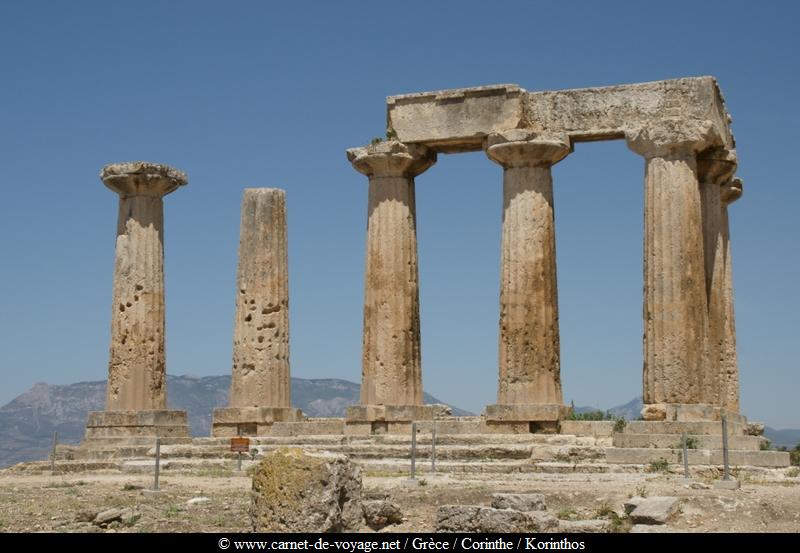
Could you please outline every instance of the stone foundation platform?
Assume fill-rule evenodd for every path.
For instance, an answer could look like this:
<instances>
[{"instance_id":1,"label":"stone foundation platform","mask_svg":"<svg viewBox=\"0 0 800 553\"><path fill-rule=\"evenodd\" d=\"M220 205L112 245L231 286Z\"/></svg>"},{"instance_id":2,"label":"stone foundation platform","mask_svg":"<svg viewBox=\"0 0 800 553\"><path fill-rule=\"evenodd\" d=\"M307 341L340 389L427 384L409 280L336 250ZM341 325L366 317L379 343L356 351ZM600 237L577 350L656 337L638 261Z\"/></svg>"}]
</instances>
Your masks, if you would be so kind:
<instances>
[{"instance_id":1,"label":"stone foundation platform","mask_svg":"<svg viewBox=\"0 0 800 553\"><path fill-rule=\"evenodd\" d=\"M166 438L189 438L190 434L186 410L144 410L140 411L95 411L89 413L86 428L85 441L102 440L117 438L159 437Z\"/></svg>"},{"instance_id":2,"label":"stone foundation platform","mask_svg":"<svg viewBox=\"0 0 800 553\"><path fill-rule=\"evenodd\" d=\"M451 412L450 406L438 404L430 404L428 405L354 405L346 407L345 426L345 434L351 435L390 434L410 433L412 422L419 422L432 421L439 418L448 416Z\"/></svg>"},{"instance_id":3,"label":"stone foundation platform","mask_svg":"<svg viewBox=\"0 0 800 553\"><path fill-rule=\"evenodd\" d=\"M229 407L214 409L212 423L212 437L258 436L270 435L274 424L280 422L302 422L306 418L300 409L292 408L260 407Z\"/></svg>"},{"instance_id":4,"label":"stone foundation platform","mask_svg":"<svg viewBox=\"0 0 800 553\"><path fill-rule=\"evenodd\" d=\"M485 417L488 425L513 427L518 431L527 427L529 432L557 433L559 429L559 423L571 415L571 408L565 405L559 404L497 404L486 406Z\"/></svg>"},{"instance_id":5,"label":"stone foundation platform","mask_svg":"<svg viewBox=\"0 0 800 553\"><path fill-rule=\"evenodd\" d=\"M743 415L709 404L693 404L661 403L659 404L645 404L641 412L642 419L646 421L675 421L679 422L702 421L721 421L724 415L729 422L746 424L746 419Z\"/></svg>"}]
</instances>

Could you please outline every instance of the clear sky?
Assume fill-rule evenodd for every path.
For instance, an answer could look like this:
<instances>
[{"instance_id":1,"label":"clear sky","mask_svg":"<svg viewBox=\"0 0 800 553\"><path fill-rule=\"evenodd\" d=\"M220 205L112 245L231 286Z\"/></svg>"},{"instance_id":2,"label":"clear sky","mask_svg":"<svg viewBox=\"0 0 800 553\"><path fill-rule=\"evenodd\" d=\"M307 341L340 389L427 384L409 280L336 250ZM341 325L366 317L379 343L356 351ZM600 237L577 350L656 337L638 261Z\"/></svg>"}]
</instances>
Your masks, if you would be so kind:
<instances>
[{"instance_id":1,"label":"clear sky","mask_svg":"<svg viewBox=\"0 0 800 553\"><path fill-rule=\"evenodd\" d=\"M743 413L777 427L800 427L798 309L798 179L800 74L798 70L800 2L470 2L466 1L340 2L48 2L3 0L0 4L0 260L0 404L40 381L67 383L106 377L117 198L97 178L104 163L141 159L169 164L187 171L190 185L165 198L168 373L216 376L230 372L240 201L244 187L278 187L287 189L291 304L291 363L293 377L359 379L367 180L347 163L344 150L384 134L386 95L500 83L516 83L529 90L587 87L701 75L717 76L733 118L745 196L730 208ZM620 141L582 144L554 169L563 383L566 402L611 407L641 394L643 161ZM480 153L448 155L417 179L417 194L424 387L442 400L476 411L496 399L502 169Z\"/></svg>"}]
</instances>

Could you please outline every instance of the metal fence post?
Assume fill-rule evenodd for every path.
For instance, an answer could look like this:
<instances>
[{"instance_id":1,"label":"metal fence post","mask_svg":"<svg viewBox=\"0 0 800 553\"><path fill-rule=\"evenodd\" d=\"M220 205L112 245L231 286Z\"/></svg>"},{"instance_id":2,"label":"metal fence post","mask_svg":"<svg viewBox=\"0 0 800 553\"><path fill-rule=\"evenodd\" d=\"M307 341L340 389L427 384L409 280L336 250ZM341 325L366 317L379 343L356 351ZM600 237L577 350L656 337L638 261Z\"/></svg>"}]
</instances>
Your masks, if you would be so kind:
<instances>
[{"instance_id":1,"label":"metal fence post","mask_svg":"<svg viewBox=\"0 0 800 553\"><path fill-rule=\"evenodd\" d=\"M435 415L432 422L432 435L431 458L431 466L432 472L436 473L436 420Z\"/></svg>"},{"instance_id":2,"label":"metal fence post","mask_svg":"<svg viewBox=\"0 0 800 553\"><path fill-rule=\"evenodd\" d=\"M684 478L689 479L690 477L689 473L688 460L688 452L687 437L686 433L682 433L682 448L683 454L684 474Z\"/></svg>"},{"instance_id":3,"label":"metal fence post","mask_svg":"<svg viewBox=\"0 0 800 553\"><path fill-rule=\"evenodd\" d=\"M161 440L159 436L156 439L155 465L154 472L154 478L153 491L159 491L159 482L160 460L160 450Z\"/></svg>"},{"instance_id":4,"label":"metal fence post","mask_svg":"<svg viewBox=\"0 0 800 553\"><path fill-rule=\"evenodd\" d=\"M50 466L51 474L55 472L56 451L58 436L58 432L54 430L53 437L51 455L51 461Z\"/></svg>"},{"instance_id":5,"label":"metal fence post","mask_svg":"<svg viewBox=\"0 0 800 553\"><path fill-rule=\"evenodd\" d=\"M411 430L412 434L411 449L411 474L410 478L415 480L416 466L416 444L417 424L416 422L412 422Z\"/></svg>"},{"instance_id":6,"label":"metal fence post","mask_svg":"<svg viewBox=\"0 0 800 553\"><path fill-rule=\"evenodd\" d=\"M727 415L722 415L721 419L722 423L722 436L723 456L724 472L723 476L723 480L730 480L729 457L728 444Z\"/></svg>"}]
</instances>

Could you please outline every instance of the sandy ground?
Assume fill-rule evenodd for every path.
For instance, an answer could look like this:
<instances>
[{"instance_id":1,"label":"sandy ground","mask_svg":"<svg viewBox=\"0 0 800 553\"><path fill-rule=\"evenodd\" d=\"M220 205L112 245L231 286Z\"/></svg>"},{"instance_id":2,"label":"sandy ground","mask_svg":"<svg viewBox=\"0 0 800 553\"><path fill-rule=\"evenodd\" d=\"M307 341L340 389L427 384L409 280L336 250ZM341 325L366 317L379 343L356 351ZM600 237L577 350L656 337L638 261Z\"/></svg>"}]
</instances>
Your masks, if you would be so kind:
<instances>
[{"instance_id":1,"label":"sandy ground","mask_svg":"<svg viewBox=\"0 0 800 553\"><path fill-rule=\"evenodd\" d=\"M800 477L785 477L777 471L777 477L758 482L745 481L739 491L716 490L701 480L693 487L679 483L674 476L658 474L556 475L515 474L511 475L425 475L420 486L408 487L400 477L365 477L365 494L375 496L386 495L400 506L405 518L403 524L389 527L385 531L432 531L434 526L437 506L444 504L489 504L493 492L537 492L545 494L549 512L563 519L589 519L607 516L610 509L624 517L623 504L629 497L639 494L676 496L682 499L681 511L666 529L685 532L800 532ZM161 493L151 494L143 490L153 485L151 476L110 473L55 475L20 474L3 471L0 475L0 532L247 532L250 526L248 513L250 478L245 475L168 475L161 478ZM125 520L102 528L89 521L98 513L111 508L130 508L134 513ZM186 502L202 496L209 499L192 505ZM624 531L628 524L618 527Z\"/></svg>"}]
</instances>

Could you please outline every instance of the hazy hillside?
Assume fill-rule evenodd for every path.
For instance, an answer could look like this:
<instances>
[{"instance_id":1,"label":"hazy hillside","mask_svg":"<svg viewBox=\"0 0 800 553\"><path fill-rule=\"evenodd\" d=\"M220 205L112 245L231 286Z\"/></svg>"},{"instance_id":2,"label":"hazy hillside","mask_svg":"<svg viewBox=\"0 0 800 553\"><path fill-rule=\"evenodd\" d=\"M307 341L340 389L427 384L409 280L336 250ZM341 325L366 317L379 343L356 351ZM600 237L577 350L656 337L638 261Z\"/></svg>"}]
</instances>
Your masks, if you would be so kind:
<instances>
[{"instance_id":1,"label":"hazy hillside","mask_svg":"<svg viewBox=\"0 0 800 553\"><path fill-rule=\"evenodd\" d=\"M24 461L45 458L48 454L54 430L59 432L59 443L77 444L82 439L88 411L103 410L106 386L105 380L62 385L36 384L29 390L0 408L0 467ZM193 377L189 376L168 376L168 404L170 408L187 410L193 436L206 436L210 435L211 415L214 408L227 405L230 376ZM312 380L292 378L292 402L308 416L339 417L344 415L345 406L358 403L359 385L345 380L335 379L316 379ZM424 398L427 403L444 403L426 393ZM454 407L453 412L457 415L471 414Z\"/></svg>"}]
</instances>

